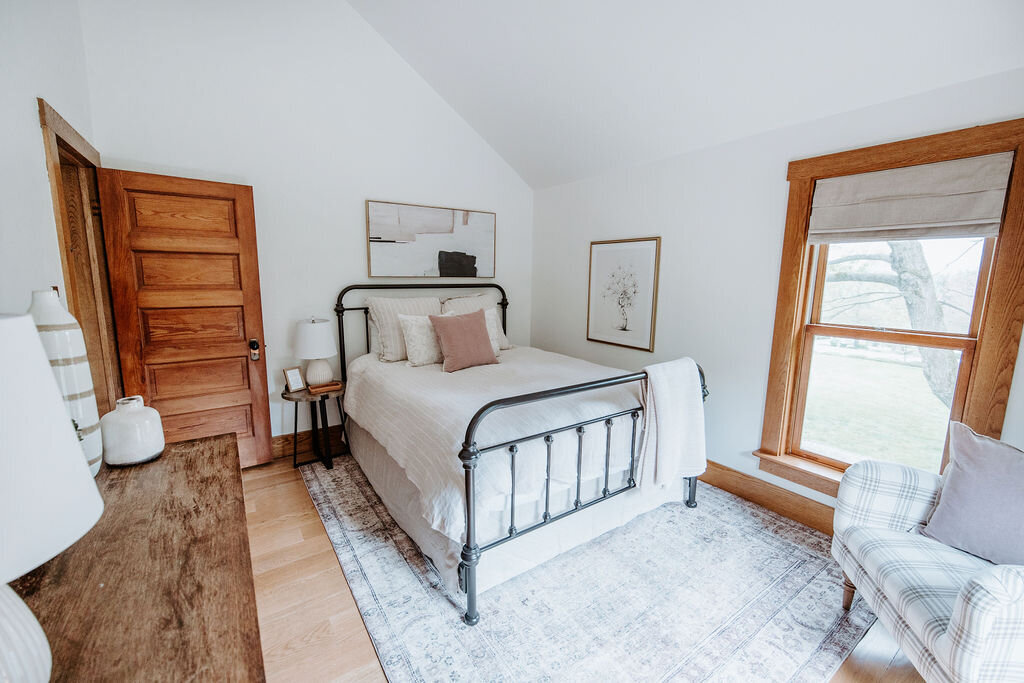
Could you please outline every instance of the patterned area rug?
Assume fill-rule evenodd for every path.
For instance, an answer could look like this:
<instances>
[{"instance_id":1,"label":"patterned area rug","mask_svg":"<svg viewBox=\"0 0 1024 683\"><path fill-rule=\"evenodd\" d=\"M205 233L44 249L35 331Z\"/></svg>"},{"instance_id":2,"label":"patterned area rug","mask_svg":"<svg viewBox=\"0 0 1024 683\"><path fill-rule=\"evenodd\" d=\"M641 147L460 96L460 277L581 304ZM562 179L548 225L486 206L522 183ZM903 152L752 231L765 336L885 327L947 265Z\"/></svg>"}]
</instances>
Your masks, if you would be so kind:
<instances>
[{"instance_id":1,"label":"patterned area rug","mask_svg":"<svg viewBox=\"0 0 1024 683\"><path fill-rule=\"evenodd\" d=\"M392 519L352 458L338 458L332 471L318 463L302 468L302 475L333 544L389 681L541 681L545 680L700 681L827 681L875 619L859 597L848 614L841 609L841 573L829 554L827 536L701 482L696 510L669 503L484 593L480 597L481 622L473 628L460 621L465 596L448 593L430 563Z\"/></svg>"}]
</instances>

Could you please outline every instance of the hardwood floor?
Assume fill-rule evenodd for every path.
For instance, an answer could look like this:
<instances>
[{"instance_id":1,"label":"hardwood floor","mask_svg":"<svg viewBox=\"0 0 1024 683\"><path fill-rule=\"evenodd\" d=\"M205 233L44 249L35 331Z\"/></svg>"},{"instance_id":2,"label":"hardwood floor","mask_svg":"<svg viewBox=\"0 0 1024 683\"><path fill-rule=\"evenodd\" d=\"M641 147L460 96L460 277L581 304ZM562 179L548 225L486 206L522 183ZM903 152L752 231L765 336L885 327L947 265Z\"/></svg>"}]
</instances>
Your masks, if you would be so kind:
<instances>
[{"instance_id":1,"label":"hardwood floor","mask_svg":"<svg viewBox=\"0 0 1024 683\"><path fill-rule=\"evenodd\" d=\"M262 466L243 470L243 487L264 662L267 681L385 681L383 672L330 542L298 472L291 467L291 458L281 458Z\"/></svg>"},{"instance_id":2,"label":"hardwood floor","mask_svg":"<svg viewBox=\"0 0 1024 683\"><path fill-rule=\"evenodd\" d=\"M882 624L876 621L855 649L843 663L832 679L831 683L878 683L884 681L888 683L923 683L923 679Z\"/></svg>"},{"instance_id":3,"label":"hardwood floor","mask_svg":"<svg viewBox=\"0 0 1024 683\"><path fill-rule=\"evenodd\" d=\"M243 471L243 484L263 654L268 681L381 681L386 680L335 554L298 472L292 469L290 458L280 458L270 463ZM837 672L832 683L919 683L922 679L885 629L876 622Z\"/></svg>"}]
</instances>

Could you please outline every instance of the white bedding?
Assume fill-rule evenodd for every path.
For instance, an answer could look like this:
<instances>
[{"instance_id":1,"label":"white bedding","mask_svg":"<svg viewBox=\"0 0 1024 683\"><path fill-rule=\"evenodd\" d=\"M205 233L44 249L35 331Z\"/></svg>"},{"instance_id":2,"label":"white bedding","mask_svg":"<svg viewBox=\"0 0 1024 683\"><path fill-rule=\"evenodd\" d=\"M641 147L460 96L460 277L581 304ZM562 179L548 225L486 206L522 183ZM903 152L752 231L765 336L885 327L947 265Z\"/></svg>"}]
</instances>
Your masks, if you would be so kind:
<instances>
[{"instance_id":1,"label":"white bedding","mask_svg":"<svg viewBox=\"0 0 1024 683\"><path fill-rule=\"evenodd\" d=\"M620 370L528 347L518 347L502 352L499 363L445 374L439 365L411 367L402 362L382 363L369 354L350 363L344 402L347 414L383 446L418 492L423 519L433 529L460 545L465 538L464 471L458 456L468 423L479 408L494 399L625 374ZM475 437L480 448L632 408L639 406L639 384L635 383L497 411L485 418ZM481 520L478 542L484 544L508 531L509 453L504 449L482 454L477 472L477 507ZM517 491L516 524L520 529L537 520L543 509L545 445L540 439L521 444L517 457ZM577 435L574 431L557 434L552 445L552 515L571 506L575 495ZM596 496L603 485L606 431L603 424L590 425L584 438L583 501ZM628 475L632 421L628 415L614 420L610 488L620 487ZM638 422L636 471L640 472Z\"/></svg>"}]
</instances>

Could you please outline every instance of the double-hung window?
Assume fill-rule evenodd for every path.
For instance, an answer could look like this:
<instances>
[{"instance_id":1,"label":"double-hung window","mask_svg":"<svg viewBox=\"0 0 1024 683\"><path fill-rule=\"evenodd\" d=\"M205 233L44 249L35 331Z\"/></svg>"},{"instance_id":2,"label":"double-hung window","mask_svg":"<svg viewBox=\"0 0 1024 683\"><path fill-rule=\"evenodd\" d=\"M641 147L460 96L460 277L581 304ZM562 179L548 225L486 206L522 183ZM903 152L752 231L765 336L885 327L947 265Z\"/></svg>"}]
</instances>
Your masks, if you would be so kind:
<instances>
[{"instance_id":1,"label":"double-hung window","mask_svg":"<svg viewBox=\"0 0 1024 683\"><path fill-rule=\"evenodd\" d=\"M761 467L833 495L842 469L862 459L888 460L938 472L944 464L948 421L960 419L980 432L999 436L1020 333L1020 311L1024 304L1024 279L1018 269L1024 262L1024 210L1019 196L1011 196L1014 165L1021 169L1019 147L1024 140L1024 122L1010 122L1020 140L1003 143L1004 152L979 144L979 154L965 156L963 146L950 145L949 160L925 144L919 156L930 163L913 163L914 140L795 163L790 168L791 194L761 449ZM971 134L970 130L920 140ZM795 177L794 171L808 170L809 177ZM886 169L887 157L899 159Z\"/></svg>"},{"instance_id":2,"label":"double-hung window","mask_svg":"<svg viewBox=\"0 0 1024 683\"><path fill-rule=\"evenodd\" d=\"M900 462L936 472L940 469L948 421L961 417L982 312L994 237L943 238L823 244L817 248L813 300L802 338L802 364L792 425L794 453L838 468L865 458Z\"/></svg>"}]
</instances>

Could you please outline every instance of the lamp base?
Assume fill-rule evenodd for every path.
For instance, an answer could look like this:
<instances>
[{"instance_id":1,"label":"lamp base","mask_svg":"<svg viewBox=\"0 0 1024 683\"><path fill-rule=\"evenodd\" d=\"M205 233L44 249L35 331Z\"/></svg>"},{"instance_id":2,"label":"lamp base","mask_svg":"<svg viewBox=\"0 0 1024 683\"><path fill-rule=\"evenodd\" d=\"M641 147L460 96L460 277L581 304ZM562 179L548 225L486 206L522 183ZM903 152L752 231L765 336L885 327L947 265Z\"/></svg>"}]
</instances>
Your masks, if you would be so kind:
<instances>
[{"instance_id":1,"label":"lamp base","mask_svg":"<svg viewBox=\"0 0 1024 683\"><path fill-rule=\"evenodd\" d=\"M47 683L50 679L52 660L49 645L44 632L29 608L8 585L0 585L0 681L24 681L32 683Z\"/></svg>"},{"instance_id":2,"label":"lamp base","mask_svg":"<svg viewBox=\"0 0 1024 683\"><path fill-rule=\"evenodd\" d=\"M305 377L307 385L310 386L328 383L333 380L333 372L328 361L324 359L315 359L308 362L306 369Z\"/></svg>"}]
</instances>

